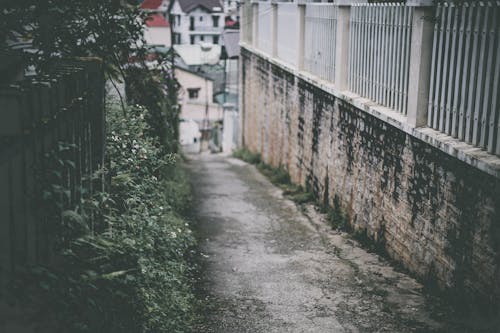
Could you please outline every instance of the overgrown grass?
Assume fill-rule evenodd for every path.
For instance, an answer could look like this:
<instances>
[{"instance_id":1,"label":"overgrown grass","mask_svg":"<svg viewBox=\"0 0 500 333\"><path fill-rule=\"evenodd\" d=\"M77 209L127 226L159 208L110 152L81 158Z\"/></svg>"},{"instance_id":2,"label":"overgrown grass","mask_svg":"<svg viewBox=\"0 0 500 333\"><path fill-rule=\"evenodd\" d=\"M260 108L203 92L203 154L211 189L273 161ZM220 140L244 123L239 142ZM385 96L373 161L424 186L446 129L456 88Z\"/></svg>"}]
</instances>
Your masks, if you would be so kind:
<instances>
[{"instance_id":1,"label":"overgrown grass","mask_svg":"<svg viewBox=\"0 0 500 333\"><path fill-rule=\"evenodd\" d=\"M259 164L261 161L260 154L256 153L252 153L252 152L246 149L238 149L233 152L233 156L251 164Z\"/></svg>"},{"instance_id":2,"label":"overgrown grass","mask_svg":"<svg viewBox=\"0 0 500 333\"><path fill-rule=\"evenodd\" d=\"M285 168L281 167L276 168L268 164L264 163L258 153L254 153L244 148L234 151L233 156L243 160L248 163L256 165L260 172L269 178L271 182L279 187L283 190L283 194L299 205L310 203L315 203L320 209L322 213L326 214L331 227L335 229L346 230L349 228L347 216L341 207L338 197L335 197L332 206L322 203L312 192L305 189L301 186L292 183L289 173Z\"/></svg>"}]
</instances>

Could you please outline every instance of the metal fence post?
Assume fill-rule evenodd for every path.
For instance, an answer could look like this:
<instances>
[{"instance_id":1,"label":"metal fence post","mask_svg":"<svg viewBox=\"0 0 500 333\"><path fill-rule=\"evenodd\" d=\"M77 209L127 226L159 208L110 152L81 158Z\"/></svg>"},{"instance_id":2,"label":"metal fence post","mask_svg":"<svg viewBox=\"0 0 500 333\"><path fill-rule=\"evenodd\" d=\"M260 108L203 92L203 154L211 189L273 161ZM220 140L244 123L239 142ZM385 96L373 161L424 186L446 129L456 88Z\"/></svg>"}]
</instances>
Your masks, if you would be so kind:
<instances>
[{"instance_id":1,"label":"metal fence post","mask_svg":"<svg viewBox=\"0 0 500 333\"><path fill-rule=\"evenodd\" d=\"M433 31L433 14L434 8L431 0L412 0L407 3L408 6L414 6L414 13L412 23L411 45L410 58L408 95L408 107L407 112L408 120L408 124L414 127L418 127L426 125L427 121L427 112L431 67L432 53Z\"/></svg>"},{"instance_id":2,"label":"metal fence post","mask_svg":"<svg viewBox=\"0 0 500 333\"><path fill-rule=\"evenodd\" d=\"M297 33L298 39L298 45L297 64L297 68L299 71L304 69L305 37L305 22L306 0L297 0L298 9L298 35Z\"/></svg>"},{"instance_id":3,"label":"metal fence post","mask_svg":"<svg viewBox=\"0 0 500 333\"><path fill-rule=\"evenodd\" d=\"M350 12L351 8L350 4L339 4L337 11L336 32L335 66L334 72L335 70L334 85L340 90L348 90L348 71L349 51L350 19Z\"/></svg>"},{"instance_id":4,"label":"metal fence post","mask_svg":"<svg viewBox=\"0 0 500 333\"><path fill-rule=\"evenodd\" d=\"M277 49L278 37L277 39L278 31L278 3L276 0L272 0L271 3L272 12L271 15L271 46L272 50L271 54L273 58L277 57Z\"/></svg>"},{"instance_id":5,"label":"metal fence post","mask_svg":"<svg viewBox=\"0 0 500 333\"><path fill-rule=\"evenodd\" d=\"M252 36L251 45L255 48L259 47L258 46L258 30L259 32L258 25L259 12L260 8L259 3L256 1L251 1L251 12L252 18L251 16L252 24Z\"/></svg>"}]
</instances>

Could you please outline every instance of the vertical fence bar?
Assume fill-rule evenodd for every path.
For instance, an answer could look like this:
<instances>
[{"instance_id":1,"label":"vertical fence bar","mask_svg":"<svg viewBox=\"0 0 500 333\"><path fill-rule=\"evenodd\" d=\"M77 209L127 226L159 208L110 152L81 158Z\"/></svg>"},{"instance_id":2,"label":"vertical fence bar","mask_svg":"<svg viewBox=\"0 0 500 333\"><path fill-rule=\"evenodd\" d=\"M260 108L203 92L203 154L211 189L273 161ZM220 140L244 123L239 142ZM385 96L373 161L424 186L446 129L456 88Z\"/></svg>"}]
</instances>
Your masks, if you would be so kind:
<instances>
[{"instance_id":1,"label":"vertical fence bar","mask_svg":"<svg viewBox=\"0 0 500 333\"><path fill-rule=\"evenodd\" d=\"M492 91L491 112L489 119L488 152L493 153L500 155L500 114L498 100L498 91L500 91L500 63L499 56L500 55L496 54L495 63L495 69L493 75ZM498 31L499 21L498 15L500 14L500 2L497 1L495 8L496 15L493 17L495 18L494 25L497 29L495 30L496 38L495 37L496 43L495 44L497 51L500 46L500 32Z\"/></svg>"},{"instance_id":2,"label":"vertical fence bar","mask_svg":"<svg viewBox=\"0 0 500 333\"><path fill-rule=\"evenodd\" d=\"M442 59L442 74L440 90L439 105L439 118L438 120L439 124L437 128L442 132L444 131L444 126L446 109L446 97L447 87L449 83L448 79L449 53L451 34L452 5L447 3L446 12L442 17L446 17L446 25L443 24L444 30L444 55Z\"/></svg>"},{"instance_id":3,"label":"vertical fence bar","mask_svg":"<svg viewBox=\"0 0 500 333\"><path fill-rule=\"evenodd\" d=\"M480 3L480 9L483 14L482 16L482 27L476 37L480 46L478 65L478 78L476 84L477 95L475 101L473 117L472 140L472 144L477 146L480 142L481 119L482 117L483 105L485 85L484 79L486 66L485 65L485 61L487 37L489 14L488 6Z\"/></svg>"},{"instance_id":4,"label":"vertical fence bar","mask_svg":"<svg viewBox=\"0 0 500 333\"><path fill-rule=\"evenodd\" d=\"M458 136L459 140L465 140L465 134L466 120L468 97L468 91L467 93L471 72L470 74L471 66L470 60L471 52L471 43L473 24L474 12L475 6L472 4L470 4L468 12L467 21L467 27L465 31L465 46L464 50L465 54L464 61L464 78L462 79L461 100L460 104Z\"/></svg>"},{"instance_id":5,"label":"vertical fence bar","mask_svg":"<svg viewBox=\"0 0 500 333\"><path fill-rule=\"evenodd\" d=\"M468 4L465 4L459 8L461 13L457 13L457 21L459 21L458 36L458 42L457 57L455 73L454 95L453 96L451 109L452 114L451 127L450 135L456 138L458 135L459 101L460 83L463 79L464 73L464 65L463 61L464 49L464 39L466 23L466 15L468 7ZM460 14L460 19L458 16Z\"/></svg>"},{"instance_id":6,"label":"vertical fence bar","mask_svg":"<svg viewBox=\"0 0 500 333\"><path fill-rule=\"evenodd\" d=\"M474 110L474 103L477 96L476 93L477 82L478 58L479 38L478 38L482 13L480 6L477 4L475 4L476 9L473 34L472 56L471 61L471 78L469 86L468 95L469 96L467 105L466 120L465 138L465 142L472 143L472 137Z\"/></svg>"},{"instance_id":7,"label":"vertical fence bar","mask_svg":"<svg viewBox=\"0 0 500 333\"><path fill-rule=\"evenodd\" d=\"M433 107L434 109L432 126L437 129L439 125L440 109L439 101L440 95L440 91L443 79L443 61L444 41L445 23L446 11L441 8L439 20L439 41L437 46L438 48L438 55L436 59L437 63L437 72L435 88L434 97Z\"/></svg>"},{"instance_id":8,"label":"vertical fence bar","mask_svg":"<svg viewBox=\"0 0 500 333\"><path fill-rule=\"evenodd\" d=\"M405 56L404 60L405 64L404 81L404 88L403 95L404 101L402 113L406 115L407 114L409 93L409 81L410 63L411 41L411 37L413 29L412 30L413 15L414 13L413 8L407 8L408 13L407 17L407 21L405 29L406 31L405 52ZM426 48L431 45L425 45ZM429 68L426 69L429 70Z\"/></svg>"},{"instance_id":9,"label":"vertical fence bar","mask_svg":"<svg viewBox=\"0 0 500 333\"><path fill-rule=\"evenodd\" d=\"M394 109L394 85L393 87L395 68L395 42L394 37L395 25L394 25L396 14L396 9L395 4L391 4L391 9L390 13L391 13L390 17L388 30L389 40L389 50L390 54L389 61L389 68L387 81L388 95L388 101L387 106Z\"/></svg>"},{"instance_id":10,"label":"vertical fence bar","mask_svg":"<svg viewBox=\"0 0 500 333\"><path fill-rule=\"evenodd\" d=\"M446 115L445 118L445 122L443 130L446 134L451 135L452 103L453 90L455 77L455 62L457 57L456 53L456 49L458 22L458 8L455 6L451 6L450 10L450 14L452 18L453 23L451 26L451 47L450 52L449 81L447 93L447 98L445 106Z\"/></svg>"},{"instance_id":11,"label":"vertical fence bar","mask_svg":"<svg viewBox=\"0 0 500 333\"><path fill-rule=\"evenodd\" d=\"M485 39L488 49L486 72L484 100L482 110L482 115L480 123L481 128L480 135L480 141L479 145L482 147L488 147L488 138L489 134L488 132L490 128L488 122L489 122L490 114L495 112L495 108L489 109L490 105L491 107L490 100L491 94L493 65L495 53L495 21L497 13L497 9L488 2L487 14L491 16L491 21L489 24L489 30L487 26L485 30L486 35ZM493 93L497 95L497 92Z\"/></svg>"}]
</instances>

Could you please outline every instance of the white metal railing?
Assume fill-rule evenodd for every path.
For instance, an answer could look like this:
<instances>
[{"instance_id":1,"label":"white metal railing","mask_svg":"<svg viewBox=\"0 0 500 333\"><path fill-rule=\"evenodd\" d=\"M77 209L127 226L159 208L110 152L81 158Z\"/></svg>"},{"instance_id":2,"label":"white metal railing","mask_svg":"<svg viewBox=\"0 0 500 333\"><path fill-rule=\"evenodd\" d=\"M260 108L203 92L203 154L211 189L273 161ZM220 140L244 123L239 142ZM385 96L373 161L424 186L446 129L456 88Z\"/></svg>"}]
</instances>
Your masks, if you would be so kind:
<instances>
[{"instance_id":1,"label":"white metal railing","mask_svg":"<svg viewBox=\"0 0 500 333\"><path fill-rule=\"evenodd\" d=\"M246 1L242 3L241 8L241 16L240 14L241 20L241 27L240 25L241 33L241 38L243 42L250 44L253 42L252 34L253 26L252 8L252 4L250 1Z\"/></svg>"},{"instance_id":2,"label":"white metal railing","mask_svg":"<svg viewBox=\"0 0 500 333\"><path fill-rule=\"evenodd\" d=\"M271 55L273 54L272 32L272 6L270 2L259 2L256 15L254 14L257 18L257 41L256 46L262 51Z\"/></svg>"},{"instance_id":3,"label":"white metal railing","mask_svg":"<svg viewBox=\"0 0 500 333\"><path fill-rule=\"evenodd\" d=\"M306 5L305 13L304 66L305 70L323 79L328 80L333 82L335 77L335 63L337 15L337 6L332 4L311 3Z\"/></svg>"},{"instance_id":4,"label":"white metal railing","mask_svg":"<svg viewBox=\"0 0 500 333\"><path fill-rule=\"evenodd\" d=\"M277 33L276 37L277 47L276 51L277 53L277 57L286 62L297 67L297 63L299 44L299 39L297 27L299 19L298 14L298 6L294 3L278 3L277 8L277 27L276 25Z\"/></svg>"},{"instance_id":5,"label":"white metal railing","mask_svg":"<svg viewBox=\"0 0 500 333\"><path fill-rule=\"evenodd\" d=\"M412 8L399 4L378 4L364 5L354 5L351 9L351 14L349 70L349 89L354 92L400 112L406 114L408 94L409 60L412 16L413 12Z\"/></svg>"},{"instance_id":6,"label":"white metal railing","mask_svg":"<svg viewBox=\"0 0 500 333\"><path fill-rule=\"evenodd\" d=\"M438 4L434 33L428 113L428 126L473 145L485 148L488 152L500 155L499 81L500 73L500 36L499 31L500 1L480 1L457 5L450 3Z\"/></svg>"},{"instance_id":7,"label":"white metal railing","mask_svg":"<svg viewBox=\"0 0 500 333\"><path fill-rule=\"evenodd\" d=\"M351 4L347 6L323 3L253 1L244 5L244 19L243 30L244 42L274 58L278 58L292 68L310 73L322 79L333 83L336 88L342 91L347 90L407 116L403 120L412 127L426 126L500 156L500 20L500 0L468 1L439 1L432 7L427 0L411 0L409 5L398 3Z\"/></svg>"}]
</instances>

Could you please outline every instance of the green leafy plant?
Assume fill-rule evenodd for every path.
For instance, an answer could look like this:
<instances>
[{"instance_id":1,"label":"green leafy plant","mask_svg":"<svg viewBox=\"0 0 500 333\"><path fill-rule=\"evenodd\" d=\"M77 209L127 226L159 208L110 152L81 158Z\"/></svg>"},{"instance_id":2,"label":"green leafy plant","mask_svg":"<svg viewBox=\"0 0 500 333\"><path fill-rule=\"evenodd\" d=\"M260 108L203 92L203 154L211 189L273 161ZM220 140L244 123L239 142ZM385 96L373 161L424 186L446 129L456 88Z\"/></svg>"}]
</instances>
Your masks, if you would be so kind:
<instances>
[{"instance_id":1,"label":"green leafy plant","mask_svg":"<svg viewBox=\"0 0 500 333\"><path fill-rule=\"evenodd\" d=\"M128 111L131 120L123 123L119 107L111 106L108 110L108 142L107 149L110 166L106 172L111 181L109 192L96 194L82 201L73 209L66 209L60 187L48 186L45 199L54 204L54 217L58 222L59 237L65 238L56 252L57 264L49 267L27 267L19 272L11 289L11 299L29 309L30 321L36 323L40 332L189 332L194 321L196 300L192 286L193 264L186 259L195 242L188 222L180 213L188 210L191 199L190 188L186 175L181 169L179 156L163 152L156 138L145 135L149 129L145 116L147 110L142 107L132 107ZM62 171L69 166L61 156L71 147L61 144L60 150L51 157ZM91 216L105 226L102 231L91 231ZM58 180L50 177L47 182Z\"/></svg>"}]
</instances>

